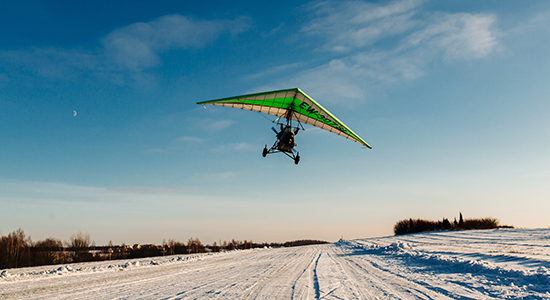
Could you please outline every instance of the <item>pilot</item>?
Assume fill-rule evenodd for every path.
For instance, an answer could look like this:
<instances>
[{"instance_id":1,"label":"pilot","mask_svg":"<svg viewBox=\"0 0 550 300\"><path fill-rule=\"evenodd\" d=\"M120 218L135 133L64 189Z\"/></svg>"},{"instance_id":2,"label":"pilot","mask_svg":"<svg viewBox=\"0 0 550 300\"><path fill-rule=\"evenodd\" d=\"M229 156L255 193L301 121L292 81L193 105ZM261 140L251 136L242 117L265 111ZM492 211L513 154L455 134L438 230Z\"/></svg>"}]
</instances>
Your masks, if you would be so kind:
<instances>
[{"instance_id":1,"label":"pilot","mask_svg":"<svg viewBox=\"0 0 550 300\"><path fill-rule=\"evenodd\" d=\"M295 133L294 132L290 126L286 126L282 132L284 132L281 138L280 139L281 146L280 148L285 151L291 151L292 148L297 145L294 142L294 137Z\"/></svg>"}]
</instances>

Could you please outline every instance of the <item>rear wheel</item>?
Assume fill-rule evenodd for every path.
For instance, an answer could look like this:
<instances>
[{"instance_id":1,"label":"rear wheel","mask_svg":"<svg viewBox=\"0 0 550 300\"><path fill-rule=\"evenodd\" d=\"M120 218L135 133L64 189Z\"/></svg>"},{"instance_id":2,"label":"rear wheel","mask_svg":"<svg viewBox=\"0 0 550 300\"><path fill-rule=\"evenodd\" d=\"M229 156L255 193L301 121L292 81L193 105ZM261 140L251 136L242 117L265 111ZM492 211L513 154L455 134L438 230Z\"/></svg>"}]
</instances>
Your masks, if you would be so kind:
<instances>
[{"instance_id":1,"label":"rear wheel","mask_svg":"<svg viewBox=\"0 0 550 300\"><path fill-rule=\"evenodd\" d=\"M294 161L297 166L300 160L300 156L298 155L297 155L294 160Z\"/></svg>"},{"instance_id":2,"label":"rear wheel","mask_svg":"<svg viewBox=\"0 0 550 300\"><path fill-rule=\"evenodd\" d=\"M266 145L263 150L262 154L263 158L264 156L265 158L268 153L267 145Z\"/></svg>"}]
</instances>

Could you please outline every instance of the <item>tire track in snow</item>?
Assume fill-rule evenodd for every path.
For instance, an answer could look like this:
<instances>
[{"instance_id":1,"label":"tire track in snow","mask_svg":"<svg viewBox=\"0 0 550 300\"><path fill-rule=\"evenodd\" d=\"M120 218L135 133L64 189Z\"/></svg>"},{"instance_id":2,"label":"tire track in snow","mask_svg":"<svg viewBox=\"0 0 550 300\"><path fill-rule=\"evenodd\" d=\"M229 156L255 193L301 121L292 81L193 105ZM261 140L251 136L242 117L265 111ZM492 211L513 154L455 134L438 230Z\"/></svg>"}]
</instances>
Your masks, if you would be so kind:
<instances>
[{"instance_id":1,"label":"tire track in snow","mask_svg":"<svg viewBox=\"0 0 550 300\"><path fill-rule=\"evenodd\" d=\"M358 287L363 287L368 284L373 288L369 289L371 296L364 299L452 299L430 290L420 285L416 284L412 281L382 269L374 265L369 261L361 260L360 264L353 258L344 257L342 263L346 265L345 269L349 270L355 280Z\"/></svg>"},{"instance_id":2,"label":"tire track in snow","mask_svg":"<svg viewBox=\"0 0 550 300\"><path fill-rule=\"evenodd\" d=\"M187 298L192 299L200 298L200 295L209 295L203 298L224 298L223 290L231 290L231 288L237 286L242 280L242 270L239 269L238 266L248 260L253 259L255 253L252 251L241 251L239 252L227 253L227 257L219 261L215 261L207 268L195 269L196 276L187 276L183 278L174 275L169 277L175 282L166 283L149 289L145 298L160 297L158 290L163 291L170 287L171 291L179 290L181 291L172 296L164 296L164 299L183 299Z\"/></svg>"},{"instance_id":3,"label":"tire track in snow","mask_svg":"<svg viewBox=\"0 0 550 300\"><path fill-rule=\"evenodd\" d=\"M484 271L482 263L474 262L463 262L443 259L437 255L430 253L402 249L400 245L395 243L386 247L372 248L361 242L353 242L359 245L367 246L361 252L352 259L358 268L367 268L369 264L386 275L393 274L397 278L408 281L417 290L423 293L427 290L437 293L441 297L473 299L501 299L506 293L490 285L484 285L479 282L490 282L494 284L499 280L493 277L494 271ZM508 281L507 272L497 271L503 280Z\"/></svg>"},{"instance_id":4,"label":"tire track in snow","mask_svg":"<svg viewBox=\"0 0 550 300\"><path fill-rule=\"evenodd\" d=\"M411 282L387 273L375 267L367 260L363 260L360 266L354 259L353 253L340 253L343 249L335 245L326 253L325 266L329 270L329 274L337 274L340 276L326 276L326 278L322 278L321 284L328 288L322 289L321 299L431 299L435 298L448 299L419 286L415 287Z\"/></svg>"},{"instance_id":5,"label":"tire track in snow","mask_svg":"<svg viewBox=\"0 0 550 300\"><path fill-rule=\"evenodd\" d=\"M292 288L293 290L292 299L310 299L310 295L314 294L315 299L318 299L319 295L318 281L316 275L317 265L319 257L320 257L319 248L315 246L316 251L309 261L308 266L303 271L296 279L294 283ZM303 284L302 293L297 294L295 289L300 287L300 281L307 281L307 284ZM314 258L316 254L317 259Z\"/></svg>"},{"instance_id":6,"label":"tire track in snow","mask_svg":"<svg viewBox=\"0 0 550 300\"><path fill-rule=\"evenodd\" d=\"M17 269L9 270L9 276L0 277L0 298L28 299L57 298L116 299L120 298L189 299L451 299L550 299L550 277L546 257L550 255L550 230L505 230L463 233L434 233L339 242L335 244L273 249L248 250L206 255L175 262L173 257L159 258L160 265L143 265L129 267L123 271L114 271L110 265L118 262L101 263L97 262L83 264L84 271L64 272L60 275L43 275L42 268ZM537 253L496 261L493 255L500 255L511 249L504 249L500 245L507 245L514 251ZM491 243L496 237L500 243Z\"/></svg>"},{"instance_id":7,"label":"tire track in snow","mask_svg":"<svg viewBox=\"0 0 550 300\"><path fill-rule=\"evenodd\" d=\"M317 258L315 261L315 265L313 269L313 286L315 293L315 299L320 299L320 293L319 282L318 278L317 271L319 260L321 258L321 254L320 253L317 257Z\"/></svg>"},{"instance_id":8,"label":"tire track in snow","mask_svg":"<svg viewBox=\"0 0 550 300\"><path fill-rule=\"evenodd\" d=\"M170 265L149 266L149 265L139 267L120 272L107 272L107 271L83 273L76 277L72 275L64 275L63 281L59 282L58 278L54 277L47 278L39 287L30 287L24 286L22 290L6 294L10 297L19 297L26 298L30 295L37 299L43 298L47 299L51 298L92 299L112 298L122 294L130 295L139 290L139 295L155 295L154 290L165 289L162 284L153 285L152 283L166 280L167 278L180 277L185 274L202 270L215 270L220 263L224 261L235 261L234 255L222 255L217 259L212 260L186 261ZM149 283L150 288L146 289L142 288L144 283ZM244 253L241 254L248 257L253 253ZM174 271L183 268L187 269L179 272ZM71 291L64 294L63 291ZM103 293L96 293L101 290ZM52 285L47 283L52 281ZM169 274L161 275L165 273Z\"/></svg>"},{"instance_id":9,"label":"tire track in snow","mask_svg":"<svg viewBox=\"0 0 550 300\"><path fill-rule=\"evenodd\" d=\"M284 262L275 271L268 274L257 281L246 291L242 294L242 298L247 299L263 299L267 298L280 299L312 299L309 295L313 293L314 285L312 282L312 277L308 274L312 272L314 267L313 262L315 256L319 252L318 247L302 247L290 248L284 251L287 254L278 258L277 261L281 262L282 258ZM298 282L307 281L307 284L298 285Z\"/></svg>"},{"instance_id":10,"label":"tire track in snow","mask_svg":"<svg viewBox=\"0 0 550 300\"><path fill-rule=\"evenodd\" d=\"M452 299L460 298L473 299L495 299L481 292L462 285L458 285L452 282L445 281L433 276L424 276L416 270L411 270L409 265L403 265L403 262L397 254L391 251L382 253L376 250L370 250L361 249L361 243L353 242L347 242L343 246L341 250L346 250L344 254L340 255L343 273L348 277L353 278L357 287L367 288L372 297L362 296L366 299Z\"/></svg>"}]
</instances>

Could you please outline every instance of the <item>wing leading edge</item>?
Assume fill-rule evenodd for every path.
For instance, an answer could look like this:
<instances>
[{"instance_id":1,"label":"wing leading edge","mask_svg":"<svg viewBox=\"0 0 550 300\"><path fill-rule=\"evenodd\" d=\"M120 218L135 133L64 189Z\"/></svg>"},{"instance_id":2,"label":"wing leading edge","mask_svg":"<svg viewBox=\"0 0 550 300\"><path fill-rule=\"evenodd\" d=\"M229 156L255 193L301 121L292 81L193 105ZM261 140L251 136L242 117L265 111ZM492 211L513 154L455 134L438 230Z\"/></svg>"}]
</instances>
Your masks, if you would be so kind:
<instances>
[{"instance_id":1,"label":"wing leading edge","mask_svg":"<svg viewBox=\"0 0 550 300\"><path fill-rule=\"evenodd\" d=\"M334 133L356 142L371 149L373 148L342 122L314 100L298 88L290 89L243 95L239 96L200 102L196 104L222 106L260 112L280 117L284 117L292 105L294 109L294 114L292 118L302 123L308 124Z\"/></svg>"}]
</instances>

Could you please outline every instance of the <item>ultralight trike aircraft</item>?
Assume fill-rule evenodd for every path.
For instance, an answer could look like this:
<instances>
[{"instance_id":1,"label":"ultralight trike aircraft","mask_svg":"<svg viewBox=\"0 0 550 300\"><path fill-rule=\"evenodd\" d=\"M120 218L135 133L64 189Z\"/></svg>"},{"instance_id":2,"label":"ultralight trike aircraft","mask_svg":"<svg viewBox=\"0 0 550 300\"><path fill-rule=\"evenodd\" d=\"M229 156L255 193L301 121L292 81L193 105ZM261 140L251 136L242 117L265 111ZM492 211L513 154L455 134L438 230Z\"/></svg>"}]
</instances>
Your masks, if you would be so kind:
<instances>
[{"instance_id":1,"label":"ultralight trike aircraft","mask_svg":"<svg viewBox=\"0 0 550 300\"><path fill-rule=\"evenodd\" d=\"M196 104L222 106L238 108L246 110L255 111L272 115L277 116L277 119L272 122L279 125L280 132L273 127L272 128L277 138L273 145L269 148L265 146L262 153L263 158L272 153L283 153L294 160L295 164L299 164L300 158L299 153L294 149L296 145L295 138L296 134L301 130L305 130L302 123L308 124L334 133L359 143L367 148L372 149L372 147L328 111L298 88L251 94L221 99L199 102ZM298 123L293 127L293 121ZM282 123L281 118L287 119Z\"/></svg>"}]
</instances>

